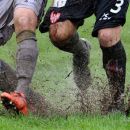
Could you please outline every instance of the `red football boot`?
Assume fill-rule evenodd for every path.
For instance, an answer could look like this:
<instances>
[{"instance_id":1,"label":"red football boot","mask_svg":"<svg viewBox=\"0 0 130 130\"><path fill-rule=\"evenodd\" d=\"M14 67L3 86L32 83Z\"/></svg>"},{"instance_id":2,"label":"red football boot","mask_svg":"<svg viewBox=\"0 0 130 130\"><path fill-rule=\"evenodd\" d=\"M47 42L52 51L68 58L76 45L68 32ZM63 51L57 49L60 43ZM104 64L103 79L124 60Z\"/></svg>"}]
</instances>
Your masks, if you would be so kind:
<instances>
[{"instance_id":1,"label":"red football boot","mask_svg":"<svg viewBox=\"0 0 130 130\"><path fill-rule=\"evenodd\" d=\"M28 113L27 102L25 97L23 93L13 92L10 93L4 92L2 93L1 94L1 99L2 103L7 110L9 109L13 110L17 113L19 114L19 112L23 114L23 115L27 115Z\"/></svg>"}]
</instances>

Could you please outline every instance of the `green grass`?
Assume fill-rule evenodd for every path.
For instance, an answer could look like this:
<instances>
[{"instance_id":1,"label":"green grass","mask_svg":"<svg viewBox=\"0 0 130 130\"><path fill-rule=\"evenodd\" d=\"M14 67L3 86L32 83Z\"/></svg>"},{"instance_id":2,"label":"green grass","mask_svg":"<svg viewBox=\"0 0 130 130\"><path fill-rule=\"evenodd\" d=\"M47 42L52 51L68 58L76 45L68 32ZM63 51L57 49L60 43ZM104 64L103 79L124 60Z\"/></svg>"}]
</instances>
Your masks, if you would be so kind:
<instances>
[{"instance_id":1,"label":"green grass","mask_svg":"<svg viewBox=\"0 0 130 130\"><path fill-rule=\"evenodd\" d=\"M60 101L62 97L60 97L66 93L66 98L63 98L67 100L66 102L70 102L68 101L74 99L70 97L73 95L73 90L70 89L73 87L73 82L72 84L71 78L65 79L67 75L72 69L71 65L72 63L72 57L70 54L60 51L52 45L48 38L48 34L41 34L37 31L38 44L40 52L37 64L36 71L33 78L32 84L34 88L38 91L44 94L51 103L56 104L59 108L64 104ZM38 130L130 130L130 119L119 113L115 113L107 116L93 115L87 115L89 116L81 115L73 115L68 117L67 119L63 117L52 117L44 118L32 116L24 117L19 116L17 117L13 117L10 115L0 115L0 130ZM91 61L90 65L92 72L92 74L101 77L105 75L104 71L102 68L102 62L101 57L102 57L98 42L96 38L92 38L91 35L92 27L94 23L94 17L90 17L92 18L87 19L84 25L79 30L80 36L88 39L92 43L91 56ZM127 56L127 70L126 83L126 87L128 87L130 74L130 36L130 15L127 16L127 21L123 29L122 36L122 40L124 44L126 50ZM0 48L0 58L5 60L6 62L10 64L15 68L15 58L16 42L14 36L6 45Z\"/></svg>"},{"instance_id":2,"label":"green grass","mask_svg":"<svg viewBox=\"0 0 130 130\"><path fill-rule=\"evenodd\" d=\"M130 126L130 119L127 119L122 115L118 113L114 114L113 114L106 116L90 116L92 115L87 116L81 115L73 116L69 116L67 119L62 117L59 117L43 118L31 116L27 117L19 117L1 116L0 119L0 130L15 130L13 129L22 130L30 130L28 129L35 130L129 130Z\"/></svg>"}]
</instances>

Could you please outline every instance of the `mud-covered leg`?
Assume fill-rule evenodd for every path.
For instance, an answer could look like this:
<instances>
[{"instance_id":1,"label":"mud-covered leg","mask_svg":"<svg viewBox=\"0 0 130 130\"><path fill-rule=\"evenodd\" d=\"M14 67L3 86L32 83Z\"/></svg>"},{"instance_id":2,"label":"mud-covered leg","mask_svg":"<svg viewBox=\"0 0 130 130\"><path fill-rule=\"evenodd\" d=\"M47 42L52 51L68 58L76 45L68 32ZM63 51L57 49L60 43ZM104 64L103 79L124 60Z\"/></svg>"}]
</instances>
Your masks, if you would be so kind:
<instances>
[{"instance_id":1,"label":"mud-covered leg","mask_svg":"<svg viewBox=\"0 0 130 130\"><path fill-rule=\"evenodd\" d=\"M85 105L87 101L86 96L85 97L88 88L91 84L92 81L91 76L90 69L88 65L89 65L90 55L90 46L89 42L84 39L80 39L77 33L73 35L72 39L68 41L68 45L67 45L63 48L62 49L62 50L70 52L73 54L73 68L74 80L76 84L80 91L80 94L77 95L80 96L81 107L81 111L84 112L86 112L86 105Z\"/></svg>"},{"instance_id":2,"label":"mud-covered leg","mask_svg":"<svg viewBox=\"0 0 130 130\"><path fill-rule=\"evenodd\" d=\"M88 67L90 55L90 44L86 41L84 39L80 39L79 42L80 46L83 46L83 49L78 52L73 54L73 65L74 79L77 85L82 91L86 91L89 86L90 86L91 82L91 75L89 65Z\"/></svg>"},{"instance_id":3,"label":"mud-covered leg","mask_svg":"<svg viewBox=\"0 0 130 130\"><path fill-rule=\"evenodd\" d=\"M112 98L112 102L109 104L108 111L118 110L120 111L124 111L124 95L125 85L126 67L126 55L125 50L122 43L120 39L121 31L121 26L119 26L112 28L108 28L102 29L100 30L98 36L102 52L103 56L103 66L106 72L108 79L111 97Z\"/></svg>"},{"instance_id":4,"label":"mud-covered leg","mask_svg":"<svg viewBox=\"0 0 130 130\"><path fill-rule=\"evenodd\" d=\"M50 38L53 44L61 50L71 53L72 53L73 57L73 68L74 80L77 86L81 92L81 98L83 98L87 89L90 85L91 81L91 77L90 70L88 64L89 64L90 46L88 42L82 39L80 39L78 34L76 30L76 27L71 21L67 20L66 21L60 22L53 24L50 26L50 30L49 35L50 33ZM84 111L82 108L81 109ZM83 107L83 104L82 105Z\"/></svg>"},{"instance_id":5,"label":"mud-covered leg","mask_svg":"<svg viewBox=\"0 0 130 130\"><path fill-rule=\"evenodd\" d=\"M88 87L90 87L92 81L91 76L90 69L88 65L89 65L90 53L90 44L86 41L84 39L80 39L79 42L82 47L83 45L83 49L80 52L73 54L73 67L74 79L76 84L80 90L82 92L78 95L80 96L81 108L80 108L82 112L86 113L87 110L88 112L87 107L86 105L88 104L87 101L88 99L86 98L86 94Z\"/></svg>"}]
</instances>

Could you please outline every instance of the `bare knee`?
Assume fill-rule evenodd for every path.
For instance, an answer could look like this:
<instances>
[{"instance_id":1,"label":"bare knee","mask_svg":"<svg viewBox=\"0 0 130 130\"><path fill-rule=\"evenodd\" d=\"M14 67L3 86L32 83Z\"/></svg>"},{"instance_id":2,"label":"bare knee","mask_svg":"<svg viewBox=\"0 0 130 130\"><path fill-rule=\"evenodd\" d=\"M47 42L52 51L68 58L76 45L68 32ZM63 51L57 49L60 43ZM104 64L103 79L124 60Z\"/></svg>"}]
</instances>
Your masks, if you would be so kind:
<instances>
[{"instance_id":1,"label":"bare knee","mask_svg":"<svg viewBox=\"0 0 130 130\"><path fill-rule=\"evenodd\" d=\"M118 27L112 28L108 28L99 30L98 34L98 38L101 45L102 46L106 47L110 47L116 44L120 39L121 28L119 25Z\"/></svg>"},{"instance_id":2,"label":"bare knee","mask_svg":"<svg viewBox=\"0 0 130 130\"><path fill-rule=\"evenodd\" d=\"M55 46L60 47L64 46L65 45L67 40L68 40L72 37L76 30L76 28L74 24L68 20L67 20L63 22L60 22L50 25L49 35L52 42Z\"/></svg>"},{"instance_id":3,"label":"bare knee","mask_svg":"<svg viewBox=\"0 0 130 130\"><path fill-rule=\"evenodd\" d=\"M14 12L14 22L15 30L17 34L22 31L26 30L30 30L34 32L36 28L37 24L37 17L35 13L30 9L22 8L16 8Z\"/></svg>"}]
</instances>

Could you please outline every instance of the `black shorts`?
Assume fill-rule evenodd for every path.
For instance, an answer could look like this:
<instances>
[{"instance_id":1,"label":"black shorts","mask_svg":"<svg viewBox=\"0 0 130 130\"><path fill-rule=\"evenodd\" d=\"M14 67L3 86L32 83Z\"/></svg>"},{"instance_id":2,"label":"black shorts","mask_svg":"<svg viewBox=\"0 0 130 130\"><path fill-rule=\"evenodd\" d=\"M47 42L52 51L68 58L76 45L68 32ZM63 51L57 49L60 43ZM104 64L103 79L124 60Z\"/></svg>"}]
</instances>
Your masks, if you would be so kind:
<instances>
[{"instance_id":1,"label":"black shorts","mask_svg":"<svg viewBox=\"0 0 130 130\"><path fill-rule=\"evenodd\" d=\"M110 28L119 26L123 26L125 23L126 19L126 15L129 4L128 0L97 0L96 6L95 8L95 12L96 20L95 25L93 30L92 35L93 36L97 37L98 33L98 30L106 28Z\"/></svg>"},{"instance_id":2,"label":"black shorts","mask_svg":"<svg viewBox=\"0 0 130 130\"><path fill-rule=\"evenodd\" d=\"M70 20L75 23L79 26L83 25L84 21L84 18L86 18L92 15L94 11L94 2L95 0L62 0L63 1L65 2L65 5L62 7L56 7L56 6L60 6L57 4L55 7L51 7L48 10L41 25L40 24L40 28L39 28L42 33L47 32L49 28L49 26L51 23L67 20L67 19ZM60 0L59 1L59 2L62 1ZM53 0L55 1L57 0Z\"/></svg>"},{"instance_id":3,"label":"black shorts","mask_svg":"<svg viewBox=\"0 0 130 130\"><path fill-rule=\"evenodd\" d=\"M129 5L128 0L67 0L67 1L66 4L62 7L50 7L46 14L43 22L40 27L40 31L43 32L44 32L48 31L50 23L54 23L59 21L63 21L68 19L75 23L79 26L83 25L84 21L85 18L89 17L93 14L95 14L96 18L96 20L93 32L92 31L92 36L97 37L98 33L98 30L105 28L109 28L119 26L123 26L125 22L126 18L126 13ZM62 0L65 1L66 1L66 0Z\"/></svg>"}]
</instances>

